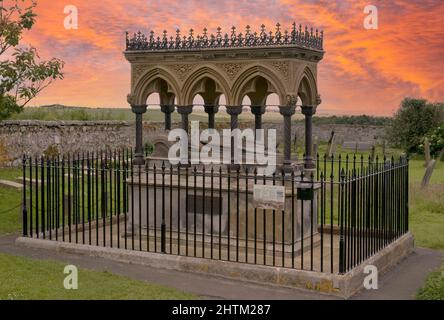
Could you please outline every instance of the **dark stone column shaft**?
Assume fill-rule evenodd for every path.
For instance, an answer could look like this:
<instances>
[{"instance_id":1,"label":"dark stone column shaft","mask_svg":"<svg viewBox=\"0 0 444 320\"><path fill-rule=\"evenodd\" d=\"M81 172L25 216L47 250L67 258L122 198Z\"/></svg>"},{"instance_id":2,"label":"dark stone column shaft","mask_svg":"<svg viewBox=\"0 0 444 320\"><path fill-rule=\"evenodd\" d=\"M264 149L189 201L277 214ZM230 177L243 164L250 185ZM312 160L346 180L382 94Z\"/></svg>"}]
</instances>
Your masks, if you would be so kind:
<instances>
[{"instance_id":1,"label":"dark stone column shaft","mask_svg":"<svg viewBox=\"0 0 444 320\"><path fill-rule=\"evenodd\" d=\"M310 106L302 106L302 113L305 117L305 158L304 160L306 169L313 169L315 168L315 164L313 160L313 156L312 152L313 148L313 140L312 117L316 112L316 107Z\"/></svg>"},{"instance_id":2,"label":"dark stone column shaft","mask_svg":"<svg viewBox=\"0 0 444 320\"><path fill-rule=\"evenodd\" d=\"M232 131L236 129L238 129L238 117L242 112L242 106L227 106L226 109L227 109L227 113L231 116L231 129ZM231 137L231 162L233 166L234 164L234 154L235 143L237 143L237 141L235 141L235 137Z\"/></svg>"},{"instance_id":3,"label":"dark stone column shaft","mask_svg":"<svg viewBox=\"0 0 444 320\"><path fill-rule=\"evenodd\" d=\"M135 156L132 162L136 165L144 165L145 163L143 148L143 115L147 110L147 105L142 105L134 106L135 105L131 106L133 113L135 113L136 117L136 137Z\"/></svg>"},{"instance_id":4,"label":"dark stone column shaft","mask_svg":"<svg viewBox=\"0 0 444 320\"><path fill-rule=\"evenodd\" d=\"M162 105L161 107L161 111L164 113L165 117L165 130L171 130L172 124L172 118L171 116L175 109L176 108L172 105Z\"/></svg>"},{"instance_id":5,"label":"dark stone column shaft","mask_svg":"<svg viewBox=\"0 0 444 320\"><path fill-rule=\"evenodd\" d=\"M181 115L181 128L187 132L188 134L189 130L189 114L191 114L193 109L193 106L180 106L177 108L177 112Z\"/></svg>"},{"instance_id":6,"label":"dark stone column shaft","mask_svg":"<svg viewBox=\"0 0 444 320\"><path fill-rule=\"evenodd\" d=\"M255 129L258 130L262 129L262 116L265 112L265 106L251 106L251 111L255 116Z\"/></svg>"},{"instance_id":7,"label":"dark stone column shaft","mask_svg":"<svg viewBox=\"0 0 444 320\"><path fill-rule=\"evenodd\" d=\"M284 164L290 164L291 162L291 118L295 113L296 107L294 106L283 106L279 107L281 115L283 115L284 119Z\"/></svg>"},{"instance_id":8,"label":"dark stone column shaft","mask_svg":"<svg viewBox=\"0 0 444 320\"><path fill-rule=\"evenodd\" d=\"M238 127L238 117L242 112L242 106L227 106L226 109L227 109L227 113L230 115L231 119L231 130L237 129Z\"/></svg>"},{"instance_id":9,"label":"dark stone column shaft","mask_svg":"<svg viewBox=\"0 0 444 320\"><path fill-rule=\"evenodd\" d=\"M211 129L215 129L215 114L219 111L219 107L218 106L210 105L205 105L204 107L205 111L208 115L208 128Z\"/></svg>"}]
</instances>

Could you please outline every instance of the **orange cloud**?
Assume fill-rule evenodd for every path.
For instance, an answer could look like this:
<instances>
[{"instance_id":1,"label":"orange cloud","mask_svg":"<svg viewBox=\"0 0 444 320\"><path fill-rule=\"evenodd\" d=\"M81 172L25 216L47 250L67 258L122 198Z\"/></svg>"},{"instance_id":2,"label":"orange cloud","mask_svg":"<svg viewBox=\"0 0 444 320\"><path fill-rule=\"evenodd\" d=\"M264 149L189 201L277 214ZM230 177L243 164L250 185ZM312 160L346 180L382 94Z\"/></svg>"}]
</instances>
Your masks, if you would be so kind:
<instances>
[{"instance_id":1,"label":"orange cloud","mask_svg":"<svg viewBox=\"0 0 444 320\"><path fill-rule=\"evenodd\" d=\"M365 30L363 26L364 8L369 2L364 0L310 1L295 0L265 1L199 1L195 0L167 1L154 0L148 1L131 0L121 1L104 0L99 2L82 0L71 1L79 10L79 30L67 30L63 29L63 10L65 3L58 1L40 0L38 4L38 21L34 29L25 35L25 41L37 47L43 58L58 57L66 61L66 77L49 88L36 100L34 104L60 103L75 105L102 107L127 107L125 97L129 90L129 66L123 57L124 31L148 31L152 29L158 34L165 29L173 33L177 27L184 31L193 28L200 31L206 25L212 32L219 26L228 31L233 24L241 28L248 24L256 29L263 23L272 28L276 22L290 26L293 21L314 26L324 30L326 55L319 67L319 88L323 102L320 108L340 113L356 113L391 114L404 96L419 96L434 100L444 100L444 81L442 75L444 69L443 48L444 31L441 18L444 14L444 2L437 0L409 1L372 1L379 9L379 30Z\"/></svg>"}]
</instances>

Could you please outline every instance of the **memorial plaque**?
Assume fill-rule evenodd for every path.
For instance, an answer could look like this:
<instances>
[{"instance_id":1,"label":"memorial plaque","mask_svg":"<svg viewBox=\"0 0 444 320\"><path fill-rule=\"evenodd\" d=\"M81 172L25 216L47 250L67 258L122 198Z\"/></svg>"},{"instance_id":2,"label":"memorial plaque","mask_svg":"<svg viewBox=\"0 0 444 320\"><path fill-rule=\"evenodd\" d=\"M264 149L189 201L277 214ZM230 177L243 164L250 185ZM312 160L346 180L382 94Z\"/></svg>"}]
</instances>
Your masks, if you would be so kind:
<instances>
[{"instance_id":1,"label":"memorial plaque","mask_svg":"<svg viewBox=\"0 0 444 320\"><path fill-rule=\"evenodd\" d=\"M258 185L254 185L253 190L253 203L254 207L263 209L284 210L285 204L285 186Z\"/></svg>"}]
</instances>

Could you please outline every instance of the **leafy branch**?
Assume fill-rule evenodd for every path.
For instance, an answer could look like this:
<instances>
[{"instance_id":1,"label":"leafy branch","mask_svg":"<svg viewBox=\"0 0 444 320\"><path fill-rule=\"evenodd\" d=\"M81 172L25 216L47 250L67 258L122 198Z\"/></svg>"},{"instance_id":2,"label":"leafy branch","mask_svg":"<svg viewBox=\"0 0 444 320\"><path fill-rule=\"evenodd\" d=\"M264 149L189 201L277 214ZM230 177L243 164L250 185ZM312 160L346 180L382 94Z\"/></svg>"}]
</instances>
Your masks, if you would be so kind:
<instances>
[{"instance_id":1,"label":"leafy branch","mask_svg":"<svg viewBox=\"0 0 444 320\"><path fill-rule=\"evenodd\" d=\"M41 61L36 48L32 47L25 47L20 44L24 31L31 30L36 21L37 16L33 11L37 4L35 0L12 0L13 4L9 7L5 8L2 0L0 0L0 120L10 117L13 113L17 113L22 111L24 107L42 91L58 79L63 79L63 75L62 70L64 66L64 62L56 58L46 61Z\"/></svg>"}]
</instances>

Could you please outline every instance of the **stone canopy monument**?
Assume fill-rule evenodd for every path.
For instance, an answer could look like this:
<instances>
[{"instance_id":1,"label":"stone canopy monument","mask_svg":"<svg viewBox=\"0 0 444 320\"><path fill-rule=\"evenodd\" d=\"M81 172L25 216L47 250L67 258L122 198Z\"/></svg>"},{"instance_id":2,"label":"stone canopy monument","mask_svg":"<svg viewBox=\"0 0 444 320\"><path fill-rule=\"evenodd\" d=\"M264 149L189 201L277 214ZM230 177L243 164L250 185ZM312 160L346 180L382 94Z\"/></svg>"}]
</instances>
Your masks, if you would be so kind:
<instances>
[{"instance_id":1,"label":"stone canopy monument","mask_svg":"<svg viewBox=\"0 0 444 320\"><path fill-rule=\"evenodd\" d=\"M165 31L157 38L152 31L147 37L140 32L130 36L127 32L125 57L131 63L131 92L128 96L128 101L136 115L136 150L133 164L142 168L147 167L143 151L142 130L142 116L147 110L147 98L154 93L159 93L161 110L164 114L166 131L171 130L172 112L178 112L181 116L181 128L189 133L189 116L193 110L193 100L197 94L204 99L204 109L208 116L208 127L215 129L215 119L220 107L220 96L225 95L226 109L231 118L231 131L238 128L238 117L244 111L243 101L246 96L251 100L250 109L255 119L255 129L262 129L262 116L267 111L266 98L273 93L279 97L279 111L283 118L284 136L284 153L281 168L289 173L297 167L311 172L314 168L312 133L312 117L321 101L317 86L317 66L324 56L323 45L323 33L294 23L290 31L282 30L279 23L274 31L267 32L263 24L257 33L248 26L242 34L234 27L224 35L219 27L216 34L209 34L205 28L202 35L196 35L192 28L187 35L182 35L178 29L172 37ZM249 247L249 240L253 235L248 232L236 232L235 220L240 221L247 229L254 219L255 212L252 193L256 183L246 175L244 187L237 188L238 201L230 201L230 195L233 191L229 176L221 174L219 184L211 184L200 166L198 179L174 173L164 181L161 174L142 174L129 190L140 190L130 194L133 230L140 230L156 237L157 230L174 232L176 239L188 238L188 230L202 230L203 238L210 231L217 230L229 245L231 237L246 239L243 245ZM278 231L276 235L286 246L285 252L308 235L309 230L316 230L316 203L299 199L294 194L294 188L289 185L281 190L283 212L293 207L297 208L296 223L291 224L290 215L272 225L267 222L265 214L257 222L264 230L254 235L268 244L265 233L270 234L275 227ZM291 158L291 120L298 106L305 117L305 156L302 163L296 165ZM220 196L215 200L216 206L202 205L210 189ZM164 212L179 212L174 217ZM216 172L222 172L222 166L216 167ZM213 213L221 218L213 221ZM175 199L173 204L163 199ZM302 178L297 184L303 184ZM148 221L155 221L151 226Z\"/></svg>"},{"instance_id":2,"label":"stone canopy monument","mask_svg":"<svg viewBox=\"0 0 444 320\"><path fill-rule=\"evenodd\" d=\"M156 36L153 31L147 36L140 32L131 36L127 33L125 57L131 64L131 92L128 96L128 101L136 115L136 145L135 164L144 164L142 134L142 116L147 110L147 97L153 93L159 93L161 109L165 116L165 130L171 130L171 114L176 111L181 115L181 127L188 132L189 123L188 119L193 110L193 101L196 95L201 95L204 101L204 108L208 116L208 128L215 128L215 117L219 110L219 102L221 95L225 96L227 113L231 116L231 129L238 128L238 117L243 112L242 104L244 97L248 96L251 102L250 110L255 115L255 129L262 129L262 116L267 110L266 101L269 94L275 93L279 98L279 109L283 117L284 133L284 165L291 165L291 117L296 113L296 104L300 101L300 109L305 118L305 155L304 164L306 169L314 168L312 149L312 117L321 101L317 86L317 66L324 56L323 45L323 33L294 23L292 29L283 31L278 23L275 30L267 32L263 24L259 32L253 32L248 25L243 33L239 33L234 26L229 33L223 34L219 27L216 34L209 34L205 28L202 35L196 35L192 28L187 35L182 35L179 29L171 37L165 30L161 36Z\"/></svg>"}]
</instances>

